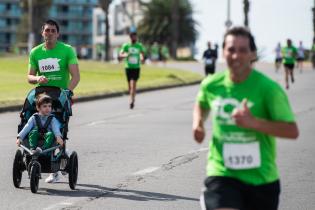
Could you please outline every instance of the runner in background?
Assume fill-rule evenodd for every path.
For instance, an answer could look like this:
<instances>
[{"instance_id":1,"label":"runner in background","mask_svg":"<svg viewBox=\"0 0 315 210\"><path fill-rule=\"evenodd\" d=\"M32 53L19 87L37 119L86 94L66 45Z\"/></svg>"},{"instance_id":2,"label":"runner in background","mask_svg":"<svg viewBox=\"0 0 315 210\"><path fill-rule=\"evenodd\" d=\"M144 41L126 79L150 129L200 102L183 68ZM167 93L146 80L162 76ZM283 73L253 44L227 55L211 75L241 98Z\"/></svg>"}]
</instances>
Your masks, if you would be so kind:
<instances>
[{"instance_id":1,"label":"runner in background","mask_svg":"<svg viewBox=\"0 0 315 210\"><path fill-rule=\"evenodd\" d=\"M282 55L283 63L285 71L285 85L286 89L289 89L289 78L293 84L294 82L294 70L296 59L297 54L297 50L292 44L292 43L291 39L287 39L287 46L283 47L282 50Z\"/></svg>"},{"instance_id":2,"label":"runner in background","mask_svg":"<svg viewBox=\"0 0 315 210\"><path fill-rule=\"evenodd\" d=\"M120 52L119 57L120 60L123 59L125 60L125 71L127 79L128 85L128 89L130 97L129 102L129 108L133 110L135 103L136 89L136 85L138 80L140 76L140 67L142 62L143 64L144 60L144 49L143 45L139 42L137 40L137 34L135 29L131 29L131 31L129 35L130 37L130 42L123 45Z\"/></svg>"},{"instance_id":3,"label":"runner in background","mask_svg":"<svg viewBox=\"0 0 315 210\"><path fill-rule=\"evenodd\" d=\"M297 70L298 68L301 74L303 70L303 63L305 59L305 49L303 45L303 42L301 41L300 40L298 49L297 54Z\"/></svg>"},{"instance_id":4,"label":"runner in background","mask_svg":"<svg viewBox=\"0 0 315 210\"><path fill-rule=\"evenodd\" d=\"M205 75L207 76L209 74L214 74L215 70L215 65L217 57L217 50L211 48L211 44L210 40L207 44L208 47L207 50L204 51L203 56L204 61L205 65Z\"/></svg>"},{"instance_id":5,"label":"runner in background","mask_svg":"<svg viewBox=\"0 0 315 210\"><path fill-rule=\"evenodd\" d=\"M275 70L277 73L279 69L280 69L282 61L282 56L281 52L282 48L281 47L281 43L279 42L276 47L275 50L274 49L276 55L275 60Z\"/></svg>"}]
</instances>

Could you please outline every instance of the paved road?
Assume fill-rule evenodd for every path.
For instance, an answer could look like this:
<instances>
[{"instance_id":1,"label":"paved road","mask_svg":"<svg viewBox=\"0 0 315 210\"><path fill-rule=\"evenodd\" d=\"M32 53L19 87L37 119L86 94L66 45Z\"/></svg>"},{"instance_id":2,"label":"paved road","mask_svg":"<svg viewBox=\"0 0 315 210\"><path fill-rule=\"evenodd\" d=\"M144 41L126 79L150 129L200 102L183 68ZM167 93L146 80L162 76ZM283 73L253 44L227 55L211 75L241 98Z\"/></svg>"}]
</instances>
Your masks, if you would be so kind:
<instances>
[{"instance_id":1,"label":"paved road","mask_svg":"<svg viewBox=\"0 0 315 210\"><path fill-rule=\"evenodd\" d=\"M74 191L70 190L67 181L67 177L63 178L61 182L56 184L47 184L41 179L39 194L31 194L29 187L29 180L25 172L23 175L22 188L17 190L13 187L11 174L13 158L16 148L14 144L18 119L18 112L13 112L0 114L0 145L3 151L0 155L1 163L0 178L0 191L1 209L95 209L118 210L122 209L149 210L155 210L159 209L172 210L176 209L185 210L199 209L199 196L205 174L205 169L207 150L207 141L200 145L195 144L192 139L191 128L191 111L198 86L185 87L144 93L137 96L136 110L128 110L127 96L103 100L74 104L74 115L71 119L68 147L79 152L79 173L78 190ZM313 210L315 205L315 175L314 170L315 162L314 155L315 147L314 134L315 104L315 71L309 70L296 74L296 83L288 92L300 128L301 134L298 141L278 140L278 161L282 180L281 210ZM271 66L264 64L259 66L277 81L282 82L282 73L275 74ZM168 64L201 72L203 67L198 64L179 64ZM210 123L206 129L210 130Z\"/></svg>"}]
</instances>

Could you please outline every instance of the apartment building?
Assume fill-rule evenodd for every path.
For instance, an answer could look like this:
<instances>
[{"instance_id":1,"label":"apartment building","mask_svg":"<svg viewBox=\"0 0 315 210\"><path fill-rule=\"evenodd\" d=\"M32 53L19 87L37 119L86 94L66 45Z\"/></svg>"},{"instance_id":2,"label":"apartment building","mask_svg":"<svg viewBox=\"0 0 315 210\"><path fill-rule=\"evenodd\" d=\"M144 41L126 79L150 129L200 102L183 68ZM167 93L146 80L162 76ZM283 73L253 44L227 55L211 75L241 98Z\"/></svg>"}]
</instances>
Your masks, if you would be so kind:
<instances>
[{"instance_id":1,"label":"apartment building","mask_svg":"<svg viewBox=\"0 0 315 210\"><path fill-rule=\"evenodd\" d=\"M99 0L53 0L49 13L47 18L51 18L57 21L60 25L60 29L61 33L60 40L70 44L77 48L79 53L81 47L87 48L89 57L92 55L92 20L93 8L97 6ZM0 0L0 51L7 51L13 48L17 41L16 33L20 20L22 13L19 0Z\"/></svg>"}]
</instances>

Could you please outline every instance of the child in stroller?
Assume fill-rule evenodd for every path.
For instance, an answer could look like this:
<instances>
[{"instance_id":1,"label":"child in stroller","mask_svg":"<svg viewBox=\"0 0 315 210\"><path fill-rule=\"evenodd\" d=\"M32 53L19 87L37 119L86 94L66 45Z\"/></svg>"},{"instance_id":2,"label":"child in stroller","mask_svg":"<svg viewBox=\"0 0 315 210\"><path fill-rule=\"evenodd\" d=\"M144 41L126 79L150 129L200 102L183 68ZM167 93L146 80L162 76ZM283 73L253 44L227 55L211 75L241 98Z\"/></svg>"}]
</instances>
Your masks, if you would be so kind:
<instances>
[{"instance_id":1,"label":"child in stroller","mask_svg":"<svg viewBox=\"0 0 315 210\"><path fill-rule=\"evenodd\" d=\"M20 114L21 121L18 127L18 134L19 132L17 143L19 147L15 155L13 166L13 182L15 187L19 188L21 183L23 171L27 170L30 180L31 191L36 194L38 187L39 179L41 179L41 173L52 173L63 172L68 173L69 185L71 189L75 189L77 181L78 169L78 159L76 151L69 152L66 148L66 144L69 118L72 115L71 110L70 98L66 91L57 87L39 86L30 91L26 99L22 110ZM50 102L40 104L41 97L42 100L50 98L52 99L52 105L50 109ZM47 118L44 125L41 123L38 115L48 115L43 118ZM47 134L46 129L53 132ZM37 107L35 104L35 98L37 98ZM34 126L38 128L31 130ZM38 109L39 114L35 113ZM52 116L49 114L51 109ZM57 145L55 141L55 135L56 137ZM29 135L26 134L30 131Z\"/></svg>"},{"instance_id":2,"label":"child in stroller","mask_svg":"<svg viewBox=\"0 0 315 210\"><path fill-rule=\"evenodd\" d=\"M19 133L17 137L17 145L19 146L21 141L28 135L30 148L33 154L36 152L40 153L44 150L50 148L53 144L56 137L56 139L58 144L63 145L63 141L61 137L60 124L58 120L51 114L52 108L52 98L45 94L41 94L37 96L36 103L36 108L38 112L32 115L29 119L27 123L24 127Z\"/></svg>"}]
</instances>

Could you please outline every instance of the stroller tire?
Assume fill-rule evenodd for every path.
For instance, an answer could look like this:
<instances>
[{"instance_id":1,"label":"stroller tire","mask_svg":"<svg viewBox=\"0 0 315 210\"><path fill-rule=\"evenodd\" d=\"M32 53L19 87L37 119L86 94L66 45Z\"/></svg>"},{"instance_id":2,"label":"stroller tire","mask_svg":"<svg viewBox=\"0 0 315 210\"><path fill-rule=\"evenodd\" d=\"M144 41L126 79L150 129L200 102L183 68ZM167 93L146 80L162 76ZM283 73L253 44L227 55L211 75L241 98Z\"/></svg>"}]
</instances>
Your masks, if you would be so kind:
<instances>
[{"instance_id":1,"label":"stroller tire","mask_svg":"<svg viewBox=\"0 0 315 210\"><path fill-rule=\"evenodd\" d=\"M22 175L23 170L24 172L23 165L23 157L22 152L19 148L16 152L13 164L13 183L16 188L19 188L21 183Z\"/></svg>"},{"instance_id":2,"label":"stroller tire","mask_svg":"<svg viewBox=\"0 0 315 210\"><path fill-rule=\"evenodd\" d=\"M69 161L68 169L69 179L69 185L72 190L74 190L76 186L77 182L78 174L78 157L76 152L74 151L71 155Z\"/></svg>"},{"instance_id":3,"label":"stroller tire","mask_svg":"<svg viewBox=\"0 0 315 210\"><path fill-rule=\"evenodd\" d=\"M37 162L33 162L35 163L32 163L30 174L30 186L32 193L36 193L38 190L40 175L40 164Z\"/></svg>"}]
</instances>

